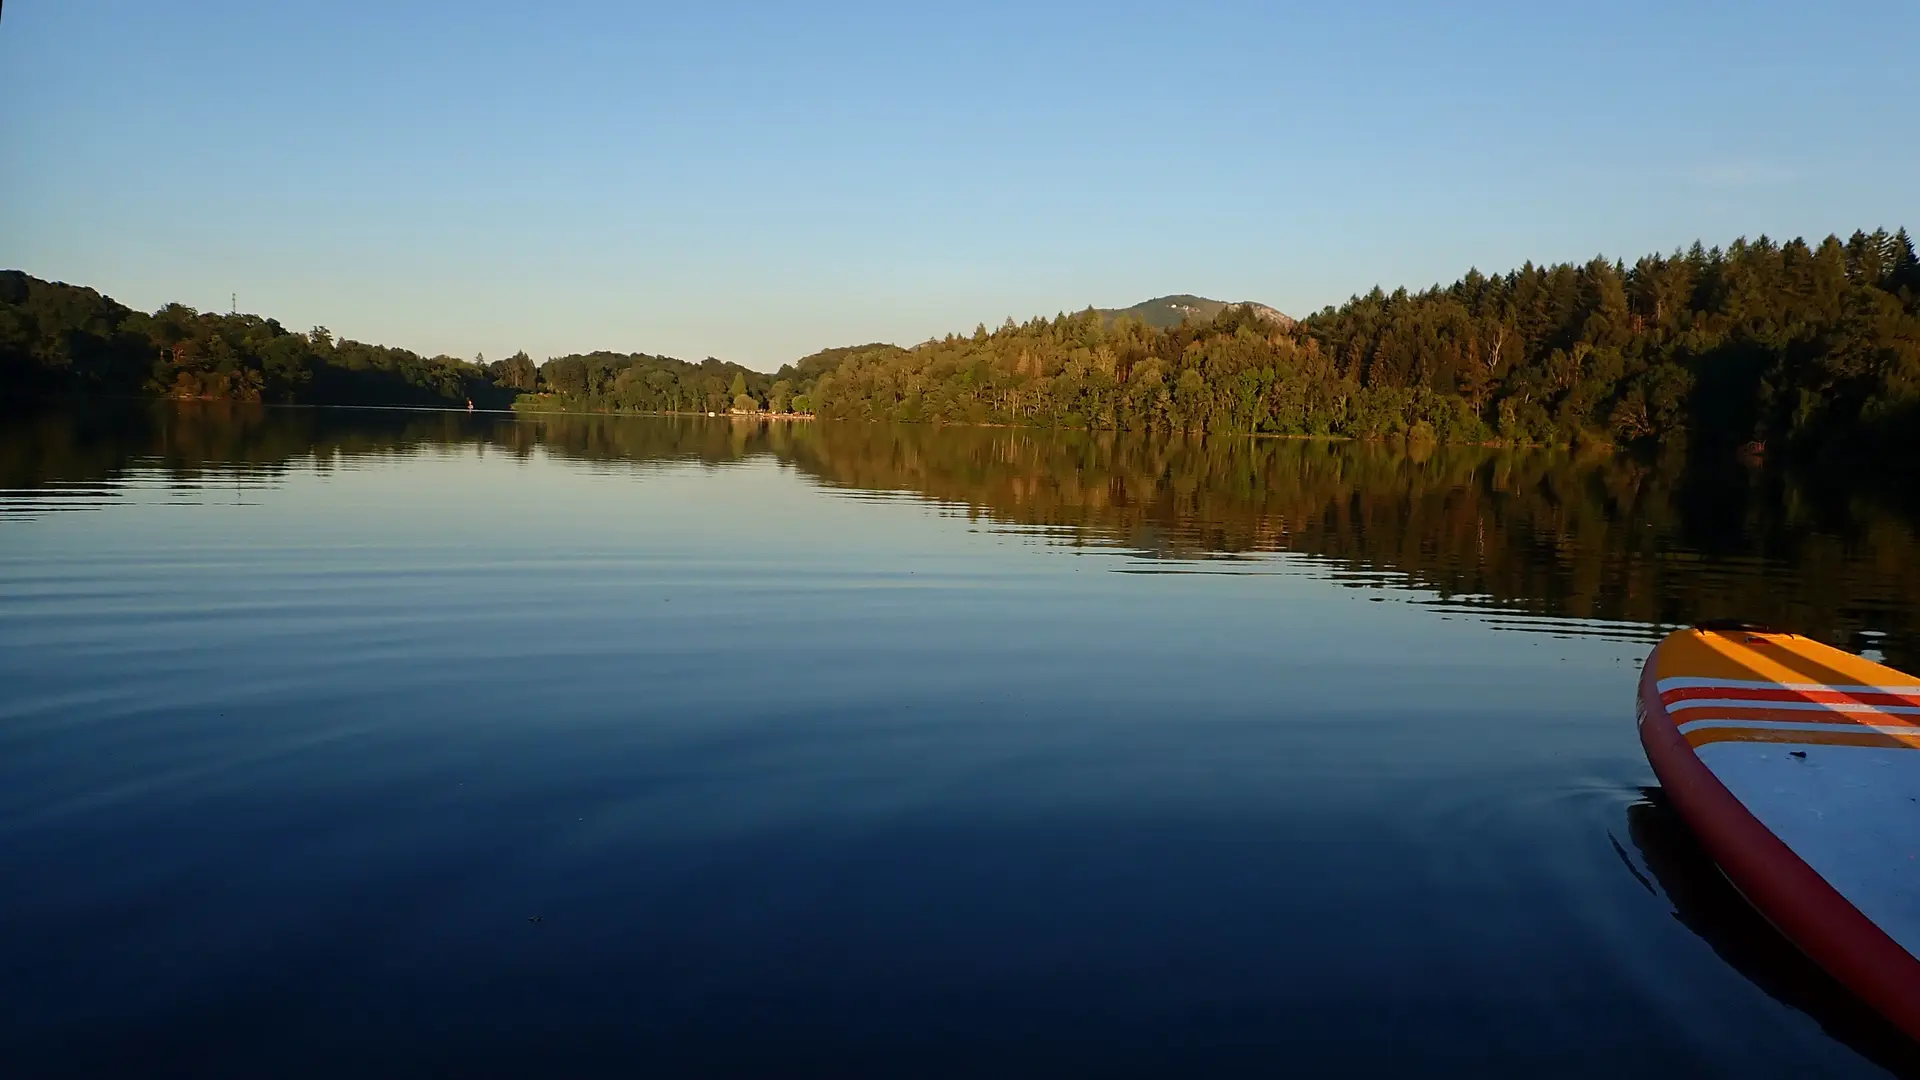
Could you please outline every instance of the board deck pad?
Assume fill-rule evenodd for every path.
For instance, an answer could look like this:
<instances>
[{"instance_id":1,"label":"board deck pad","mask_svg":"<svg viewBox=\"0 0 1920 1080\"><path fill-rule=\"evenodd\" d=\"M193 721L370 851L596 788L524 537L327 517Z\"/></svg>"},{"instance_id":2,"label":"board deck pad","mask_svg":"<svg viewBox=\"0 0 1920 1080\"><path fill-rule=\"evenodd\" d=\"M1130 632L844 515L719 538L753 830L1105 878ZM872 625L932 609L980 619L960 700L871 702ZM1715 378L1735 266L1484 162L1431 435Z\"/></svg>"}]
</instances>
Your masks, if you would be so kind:
<instances>
[{"instance_id":1,"label":"board deck pad","mask_svg":"<svg viewBox=\"0 0 1920 1080\"><path fill-rule=\"evenodd\" d=\"M1674 802L1750 901L1812 956L1915 1035L1920 1010L1920 985L1908 986L1893 1006L1883 1000L1920 974L1920 745L1920 679L1796 634L1757 630L1695 628L1674 633L1656 648L1642 676L1641 738L1665 788L1682 788ZM1828 929L1853 917L1833 903L1834 893L1883 935L1858 935L1835 946L1825 941ZM1805 869L1832 889L1805 888ZM1775 837L1792 859L1764 839Z\"/></svg>"}]
</instances>

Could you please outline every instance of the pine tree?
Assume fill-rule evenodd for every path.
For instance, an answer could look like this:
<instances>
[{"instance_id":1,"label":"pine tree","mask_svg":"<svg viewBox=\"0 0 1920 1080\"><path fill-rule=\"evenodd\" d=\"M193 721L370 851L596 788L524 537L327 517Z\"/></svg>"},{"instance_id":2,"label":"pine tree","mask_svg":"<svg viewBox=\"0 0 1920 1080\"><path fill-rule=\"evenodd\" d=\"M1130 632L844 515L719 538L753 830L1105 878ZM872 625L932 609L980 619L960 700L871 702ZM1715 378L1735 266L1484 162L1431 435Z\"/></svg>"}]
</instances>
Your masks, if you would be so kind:
<instances>
[{"instance_id":1,"label":"pine tree","mask_svg":"<svg viewBox=\"0 0 1920 1080\"><path fill-rule=\"evenodd\" d=\"M1920 299L1920 258L1916 257L1914 244L1906 229L1901 226L1889 240L1888 265L1889 263L1888 288L1894 291L1907 290L1910 302Z\"/></svg>"}]
</instances>

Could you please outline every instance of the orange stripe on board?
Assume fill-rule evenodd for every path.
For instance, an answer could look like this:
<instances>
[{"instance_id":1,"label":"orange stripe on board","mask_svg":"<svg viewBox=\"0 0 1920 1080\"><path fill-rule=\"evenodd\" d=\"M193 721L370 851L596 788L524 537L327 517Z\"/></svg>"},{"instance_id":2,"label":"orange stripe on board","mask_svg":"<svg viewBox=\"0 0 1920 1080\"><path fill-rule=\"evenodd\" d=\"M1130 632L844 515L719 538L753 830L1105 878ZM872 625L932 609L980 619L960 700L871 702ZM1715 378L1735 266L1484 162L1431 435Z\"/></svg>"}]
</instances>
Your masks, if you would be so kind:
<instances>
[{"instance_id":1,"label":"orange stripe on board","mask_svg":"<svg viewBox=\"0 0 1920 1080\"><path fill-rule=\"evenodd\" d=\"M1832 732L1817 732L1756 728L1705 728L1686 733L1684 737L1690 746L1696 749L1712 743L1727 742L1761 742L1808 745L1860 746L1866 747L1920 749L1920 734L1888 734L1856 727L1851 730L1840 728Z\"/></svg>"}]
</instances>

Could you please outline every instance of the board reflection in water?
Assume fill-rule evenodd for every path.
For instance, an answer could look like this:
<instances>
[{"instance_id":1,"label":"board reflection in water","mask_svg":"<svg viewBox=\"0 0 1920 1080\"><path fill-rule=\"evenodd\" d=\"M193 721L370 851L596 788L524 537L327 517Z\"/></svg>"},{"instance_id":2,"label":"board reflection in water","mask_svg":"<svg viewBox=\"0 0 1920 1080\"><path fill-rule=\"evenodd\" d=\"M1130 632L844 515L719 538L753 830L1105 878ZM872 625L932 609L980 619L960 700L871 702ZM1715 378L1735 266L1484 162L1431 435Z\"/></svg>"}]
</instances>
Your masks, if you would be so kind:
<instances>
[{"instance_id":1,"label":"board reflection in water","mask_svg":"<svg viewBox=\"0 0 1920 1080\"><path fill-rule=\"evenodd\" d=\"M1768 923L1727 880L1657 787L1649 787L1626 810L1626 829L1638 861L1621 849L1621 858L1648 889L1671 903L1674 918L1706 942L1722 959L1774 999L1810 1015L1832 1036L1900 1076L1920 1076L1920 1048L1816 965Z\"/></svg>"}]
</instances>

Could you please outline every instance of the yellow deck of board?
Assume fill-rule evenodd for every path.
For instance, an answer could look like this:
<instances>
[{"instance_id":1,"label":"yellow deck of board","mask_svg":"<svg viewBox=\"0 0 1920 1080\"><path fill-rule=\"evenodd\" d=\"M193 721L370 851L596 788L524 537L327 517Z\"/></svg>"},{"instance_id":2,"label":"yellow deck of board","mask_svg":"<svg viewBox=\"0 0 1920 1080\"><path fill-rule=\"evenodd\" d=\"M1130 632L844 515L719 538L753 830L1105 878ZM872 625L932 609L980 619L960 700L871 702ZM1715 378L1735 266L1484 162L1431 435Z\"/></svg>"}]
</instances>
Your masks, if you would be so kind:
<instances>
[{"instance_id":1,"label":"yellow deck of board","mask_svg":"<svg viewBox=\"0 0 1920 1080\"><path fill-rule=\"evenodd\" d=\"M1779 683L1785 685L1866 686L1909 689L1920 693L1920 678L1795 634L1739 631L1706 631L1695 629L1674 634L1663 643L1657 654L1656 679L1686 677Z\"/></svg>"}]
</instances>

